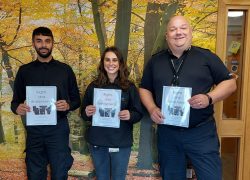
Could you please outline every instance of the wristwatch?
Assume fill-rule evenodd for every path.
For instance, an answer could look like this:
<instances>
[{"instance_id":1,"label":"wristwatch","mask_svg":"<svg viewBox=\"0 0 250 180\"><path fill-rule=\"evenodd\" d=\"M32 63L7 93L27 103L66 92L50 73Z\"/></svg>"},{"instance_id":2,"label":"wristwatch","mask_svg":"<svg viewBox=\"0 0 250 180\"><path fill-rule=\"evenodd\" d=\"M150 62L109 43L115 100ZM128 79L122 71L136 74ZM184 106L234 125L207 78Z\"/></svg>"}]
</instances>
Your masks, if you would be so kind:
<instances>
[{"instance_id":1,"label":"wristwatch","mask_svg":"<svg viewBox=\"0 0 250 180\"><path fill-rule=\"evenodd\" d=\"M203 94L206 95L209 101L209 105L211 105L213 102L212 98L210 98L212 97L207 94Z\"/></svg>"}]
</instances>

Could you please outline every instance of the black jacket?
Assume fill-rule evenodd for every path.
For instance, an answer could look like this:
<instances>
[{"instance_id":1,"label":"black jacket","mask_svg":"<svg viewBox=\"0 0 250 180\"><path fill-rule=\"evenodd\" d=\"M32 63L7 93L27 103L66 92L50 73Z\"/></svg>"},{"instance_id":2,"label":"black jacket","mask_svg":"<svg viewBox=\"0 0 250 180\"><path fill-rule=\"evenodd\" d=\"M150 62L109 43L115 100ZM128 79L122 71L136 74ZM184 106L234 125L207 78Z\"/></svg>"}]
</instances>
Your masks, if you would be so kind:
<instances>
[{"instance_id":1,"label":"black jacket","mask_svg":"<svg viewBox=\"0 0 250 180\"><path fill-rule=\"evenodd\" d=\"M70 106L69 110L73 110L77 109L80 105L80 97L74 72L71 67L66 64L53 59L49 63L41 62L37 60L30 63L24 65L20 67L18 71L15 79L14 86L13 98L11 104L11 109L16 115L16 110L18 106L26 100L26 86L57 86L57 100L66 100ZM65 118L68 112L68 111L64 112L58 112L57 115L58 119Z\"/></svg>"},{"instance_id":2,"label":"black jacket","mask_svg":"<svg viewBox=\"0 0 250 180\"><path fill-rule=\"evenodd\" d=\"M129 110L131 116L130 120L126 121L120 120L120 128L113 128L105 127L91 126L87 129L86 136L87 141L92 145L110 147L128 147L132 146L133 140L133 124L139 121L142 117L142 111L141 104L138 92L136 86L131 82L129 89L125 91L122 91L121 100L121 110ZM87 117L85 111L86 106L93 105L93 100L94 88L98 88L93 82L87 87L82 103L81 115L83 119L87 121L92 121L92 117ZM104 87L99 87L105 89L122 89L116 84L110 84Z\"/></svg>"}]
</instances>

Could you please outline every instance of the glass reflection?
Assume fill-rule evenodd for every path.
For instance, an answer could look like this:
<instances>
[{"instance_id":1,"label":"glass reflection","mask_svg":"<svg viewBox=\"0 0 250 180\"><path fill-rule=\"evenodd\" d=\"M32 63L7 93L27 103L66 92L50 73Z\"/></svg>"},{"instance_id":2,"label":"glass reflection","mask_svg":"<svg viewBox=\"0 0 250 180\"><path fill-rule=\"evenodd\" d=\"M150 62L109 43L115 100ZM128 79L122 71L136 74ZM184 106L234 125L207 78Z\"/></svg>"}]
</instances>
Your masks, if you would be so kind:
<instances>
[{"instance_id":1,"label":"glass reflection","mask_svg":"<svg viewBox=\"0 0 250 180\"><path fill-rule=\"evenodd\" d=\"M227 47L226 58L226 65L230 72L233 73L238 76L237 83L237 91L236 91L228 98L223 102L223 119L240 119L241 115L240 108L241 110L241 102L242 80L242 71L244 63L243 55L244 45L244 41L245 19L245 14L247 14L243 11L235 10L229 10L228 15L227 39L227 44L226 42Z\"/></svg>"}]
</instances>

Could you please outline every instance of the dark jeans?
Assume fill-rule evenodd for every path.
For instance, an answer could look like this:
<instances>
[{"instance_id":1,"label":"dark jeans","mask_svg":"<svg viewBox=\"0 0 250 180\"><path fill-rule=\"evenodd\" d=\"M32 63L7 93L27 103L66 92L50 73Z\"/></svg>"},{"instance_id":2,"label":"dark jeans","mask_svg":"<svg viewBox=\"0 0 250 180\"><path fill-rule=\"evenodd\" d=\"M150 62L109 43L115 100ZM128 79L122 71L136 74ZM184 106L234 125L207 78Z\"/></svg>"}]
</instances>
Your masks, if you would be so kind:
<instances>
[{"instance_id":1,"label":"dark jeans","mask_svg":"<svg viewBox=\"0 0 250 180\"><path fill-rule=\"evenodd\" d=\"M198 180L222 180L222 168L220 156L219 151L219 142L216 130L216 126L214 121L211 121L201 126L189 129L181 128L180 129L168 127L163 125L158 125L158 147L159 155L160 173L164 180L186 180L186 175L187 157L191 160L193 166Z\"/></svg>"},{"instance_id":2,"label":"dark jeans","mask_svg":"<svg viewBox=\"0 0 250 180\"><path fill-rule=\"evenodd\" d=\"M119 148L119 152L109 152L109 148L107 147L103 147L90 145L90 150L92 157L92 158L96 172L97 180L108 180L112 178L112 180L125 180L125 176L126 178L128 164L131 151L131 147L121 148Z\"/></svg>"},{"instance_id":3,"label":"dark jeans","mask_svg":"<svg viewBox=\"0 0 250 180\"><path fill-rule=\"evenodd\" d=\"M27 133L26 146L26 157L27 175L29 180L47 180L47 165L50 164L51 170L51 180L66 180L68 176L68 171L73 163L73 158L71 155L71 151L69 147L69 127L67 119L59 120L58 124L54 126L26 126Z\"/></svg>"}]
</instances>

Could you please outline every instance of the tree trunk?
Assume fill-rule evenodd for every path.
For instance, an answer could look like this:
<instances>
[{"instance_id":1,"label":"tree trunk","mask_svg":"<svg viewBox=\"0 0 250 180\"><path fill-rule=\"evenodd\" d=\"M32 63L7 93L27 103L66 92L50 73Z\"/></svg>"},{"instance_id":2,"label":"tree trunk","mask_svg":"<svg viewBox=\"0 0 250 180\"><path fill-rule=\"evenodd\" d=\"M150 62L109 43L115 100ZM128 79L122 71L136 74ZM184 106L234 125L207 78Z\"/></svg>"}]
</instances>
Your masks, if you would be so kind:
<instances>
[{"instance_id":1,"label":"tree trunk","mask_svg":"<svg viewBox=\"0 0 250 180\"><path fill-rule=\"evenodd\" d=\"M14 86L14 77L12 69L12 67L9 60L9 56L7 52L8 51L3 50L2 52L2 56L3 66L7 74L8 80L9 80L9 84L13 92Z\"/></svg>"},{"instance_id":2,"label":"tree trunk","mask_svg":"<svg viewBox=\"0 0 250 180\"><path fill-rule=\"evenodd\" d=\"M103 19L103 14L98 6L99 6L100 2L100 0L91 0L93 16L94 18L94 22L95 28L99 43L100 49L100 55L105 50L107 37L106 35L106 31Z\"/></svg>"},{"instance_id":3,"label":"tree trunk","mask_svg":"<svg viewBox=\"0 0 250 180\"><path fill-rule=\"evenodd\" d=\"M2 122L2 116L0 111L0 144L5 142L5 138L4 133ZM0 93L2 90L2 68L0 68L1 72L0 73ZM0 104L0 110L1 112L2 103L1 101ZM1 92L1 96L2 98L2 94Z\"/></svg>"},{"instance_id":4,"label":"tree trunk","mask_svg":"<svg viewBox=\"0 0 250 180\"><path fill-rule=\"evenodd\" d=\"M165 48L165 36L166 24L171 16L175 13L178 7L178 3L170 4L171 5L166 4L148 3L146 16L144 30L144 41L145 45L144 60L144 67L145 67L152 54L153 54ZM153 124L148 113L144 113L144 117L141 121L140 134L140 141L138 159L137 167L140 169L152 169L153 163L157 162L156 134L156 128ZM158 11L163 10L164 13L162 14Z\"/></svg>"},{"instance_id":5,"label":"tree trunk","mask_svg":"<svg viewBox=\"0 0 250 180\"><path fill-rule=\"evenodd\" d=\"M125 61L127 58L129 42L130 26L131 20L131 16L132 0L118 0L117 11L117 18L115 30L115 46L116 46L120 49Z\"/></svg>"},{"instance_id":6,"label":"tree trunk","mask_svg":"<svg viewBox=\"0 0 250 180\"><path fill-rule=\"evenodd\" d=\"M82 120L83 119L79 117L77 112L72 112L69 117L70 120L69 120L71 128L71 139L70 139L72 143L72 150L80 152L81 154L88 155L89 153L87 143L84 136L87 128L87 126L86 122ZM81 80L80 71L82 67L83 57L81 50L79 46L79 64L78 81L78 85L79 87L83 87L82 81Z\"/></svg>"},{"instance_id":7,"label":"tree trunk","mask_svg":"<svg viewBox=\"0 0 250 180\"><path fill-rule=\"evenodd\" d=\"M153 46L152 54L154 54L166 48L165 31L166 33L166 25L171 17L172 16L175 14L179 6L178 2L171 4L165 8L164 15L163 13L162 19L162 23L159 30L157 37L154 43L154 48Z\"/></svg>"},{"instance_id":8,"label":"tree trunk","mask_svg":"<svg viewBox=\"0 0 250 180\"><path fill-rule=\"evenodd\" d=\"M9 80L9 84L13 92L14 86L14 76L11 64L10 63L8 52L3 49L2 50L2 56L3 66L7 74L8 80ZM17 128L17 123L18 122L14 121L14 131L15 143L18 143L18 140L19 132Z\"/></svg>"},{"instance_id":9,"label":"tree trunk","mask_svg":"<svg viewBox=\"0 0 250 180\"><path fill-rule=\"evenodd\" d=\"M0 144L3 143L5 143L5 138L3 128L2 121L2 117L0 112ZM1 111L1 106L3 105L0 105L0 109Z\"/></svg>"},{"instance_id":10,"label":"tree trunk","mask_svg":"<svg viewBox=\"0 0 250 180\"><path fill-rule=\"evenodd\" d=\"M145 48L144 55L144 68L152 54L152 51L154 44L155 41L159 32L160 26L160 20L162 16L160 11L164 11L167 6L167 4L148 3L146 16L145 20L144 31L144 44Z\"/></svg>"},{"instance_id":11,"label":"tree trunk","mask_svg":"<svg viewBox=\"0 0 250 180\"><path fill-rule=\"evenodd\" d=\"M152 169L152 165L155 160L154 160L153 156L154 152L152 151L154 146L152 139L154 136L152 122L149 115L145 110L144 116L142 120L141 119L140 134L140 140L137 167L140 169ZM160 26L160 21L161 15L159 11L162 6L162 5L155 3L148 3L146 16L145 20L144 31L144 68L147 63L149 59L151 56L151 52L159 30Z\"/></svg>"},{"instance_id":12,"label":"tree trunk","mask_svg":"<svg viewBox=\"0 0 250 180\"><path fill-rule=\"evenodd\" d=\"M0 111L0 144L5 142L5 138L4 133L2 122L2 116ZM1 73L0 71L0 91L1 95L0 97L2 97L2 65L0 68ZM0 46L0 51L1 63L2 61L2 46ZM1 112L2 103L1 101L0 104L0 110Z\"/></svg>"}]
</instances>

